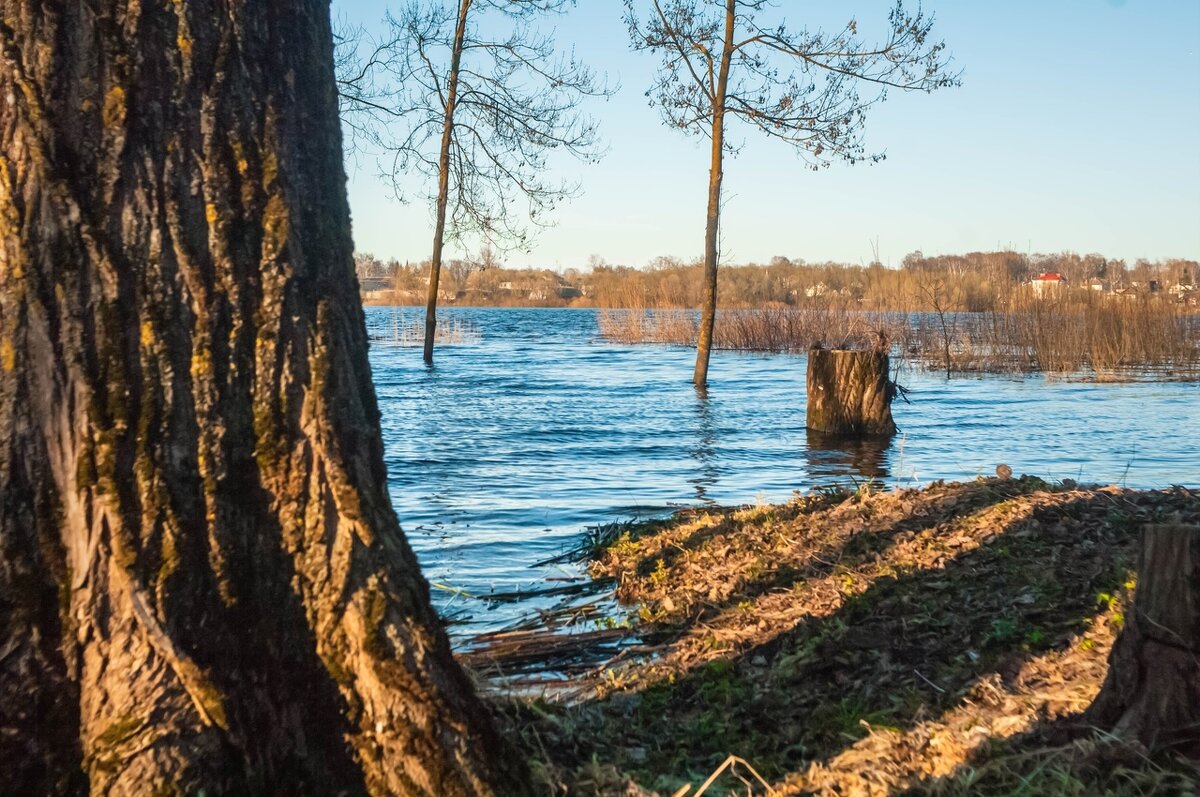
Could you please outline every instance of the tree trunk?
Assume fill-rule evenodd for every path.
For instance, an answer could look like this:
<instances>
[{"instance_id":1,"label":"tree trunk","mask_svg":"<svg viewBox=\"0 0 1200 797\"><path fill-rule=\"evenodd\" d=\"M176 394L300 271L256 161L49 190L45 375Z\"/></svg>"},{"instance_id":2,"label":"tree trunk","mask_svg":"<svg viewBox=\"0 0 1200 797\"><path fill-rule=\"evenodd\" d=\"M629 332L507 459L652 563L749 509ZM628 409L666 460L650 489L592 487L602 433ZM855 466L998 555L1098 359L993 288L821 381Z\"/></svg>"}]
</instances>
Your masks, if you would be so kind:
<instances>
[{"instance_id":1,"label":"tree trunk","mask_svg":"<svg viewBox=\"0 0 1200 797\"><path fill-rule=\"evenodd\" d=\"M858 437L892 435L896 432L890 407L894 389L889 377L889 358L886 352L877 351L837 350L814 348L808 352L807 383L807 427L813 431L836 436Z\"/></svg>"},{"instance_id":2,"label":"tree trunk","mask_svg":"<svg viewBox=\"0 0 1200 797\"><path fill-rule=\"evenodd\" d=\"M436 315L443 253L449 189L450 151L453 139L454 117L457 104L458 81L468 16L472 0L461 0L457 22L450 69L447 79L447 90L439 162L439 184L436 209L435 227L428 288L423 357L426 365L433 365L433 351L436 335Z\"/></svg>"},{"instance_id":3,"label":"tree trunk","mask_svg":"<svg viewBox=\"0 0 1200 797\"><path fill-rule=\"evenodd\" d=\"M201 0L98 0L89 3L0 0L0 770L11 793L349 793L463 795L517 788L521 767L502 756L489 717L453 659L414 559L390 506L363 317L353 269L327 1L225 4Z\"/></svg>"},{"instance_id":4,"label":"tree trunk","mask_svg":"<svg viewBox=\"0 0 1200 797\"><path fill-rule=\"evenodd\" d=\"M714 332L717 297L717 280L719 249L719 222L723 169L725 104L734 45L736 0L726 0L726 23L723 50L713 104L713 119L711 133L710 175L706 224L704 272L705 284L693 382L697 388L705 388Z\"/></svg>"},{"instance_id":5,"label":"tree trunk","mask_svg":"<svg viewBox=\"0 0 1200 797\"><path fill-rule=\"evenodd\" d=\"M1178 744L1193 755L1200 755L1200 526L1175 523L1147 526L1143 532L1136 593L1132 610L1127 612L1125 625L1110 654L1108 675L1099 694L1085 715L1084 722L1142 742L1149 747Z\"/></svg>"}]
</instances>

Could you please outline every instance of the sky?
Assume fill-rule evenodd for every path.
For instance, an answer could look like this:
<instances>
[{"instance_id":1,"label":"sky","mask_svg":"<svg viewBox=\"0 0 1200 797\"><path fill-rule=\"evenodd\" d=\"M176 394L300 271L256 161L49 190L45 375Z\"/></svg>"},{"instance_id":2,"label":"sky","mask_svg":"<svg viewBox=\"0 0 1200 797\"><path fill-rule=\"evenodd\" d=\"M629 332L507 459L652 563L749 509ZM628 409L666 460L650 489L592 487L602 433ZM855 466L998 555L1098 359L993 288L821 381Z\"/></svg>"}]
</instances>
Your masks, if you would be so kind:
<instances>
[{"instance_id":1,"label":"sky","mask_svg":"<svg viewBox=\"0 0 1200 797\"><path fill-rule=\"evenodd\" d=\"M894 266L915 249L928 255L1009 248L1023 252L1093 252L1126 260L1200 257L1200 0L925 0L924 10L936 14L935 36L944 40L962 74L963 86L926 94L894 92L868 115L864 137L868 149L887 153L878 164L841 165L813 172L785 145L735 127L729 135L744 145L736 157L726 159L722 227L722 262L765 262L777 254L812 262L870 263L877 245L880 261ZM598 165L556 163L564 177L580 181L584 194L555 212L555 226L538 234L530 251L505 255L508 267L583 268L593 254L613 264L640 266L663 254L691 260L703 251L708 164L708 143L667 128L645 98L658 58L630 51L620 0L579 0L575 10L549 21L557 41L621 86L614 98L587 106L600 123L608 154ZM369 154L347 162L356 249L387 259L423 261L432 249L432 216L427 203L397 204ZM790 23L839 27L853 15L864 37L882 31L889 2L870 0L830 4L807 0L778 0ZM378 0L333 0L333 15L376 30L389 4Z\"/></svg>"}]
</instances>

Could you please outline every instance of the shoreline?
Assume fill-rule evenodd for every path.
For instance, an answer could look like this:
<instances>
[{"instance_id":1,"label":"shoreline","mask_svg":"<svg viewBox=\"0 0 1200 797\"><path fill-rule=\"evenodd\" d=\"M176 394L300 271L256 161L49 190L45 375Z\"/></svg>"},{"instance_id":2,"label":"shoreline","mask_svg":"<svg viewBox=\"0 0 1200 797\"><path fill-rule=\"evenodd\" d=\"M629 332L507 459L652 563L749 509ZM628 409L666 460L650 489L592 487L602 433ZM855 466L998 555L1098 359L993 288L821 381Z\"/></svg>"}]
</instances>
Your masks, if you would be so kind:
<instances>
[{"instance_id":1,"label":"shoreline","mask_svg":"<svg viewBox=\"0 0 1200 797\"><path fill-rule=\"evenodd\" d=\"M1010 794L1029 777L1039 786L1026 793L1192 793L1200 783L1195 763L1093 736L1073 721L1098 690L1133 587L1138 527L1167 517L1200 524L1200 494L1182 487L1144 491L1049 482L1027 476L1015 479L986 478L885 492L825 489L779 505L684 510L665 520L632 525L595 546L589 568L592 578L610 580L630 617L629 627L608 628L606 656L567 690L556 687L536 697L492 679L488 688L507 733L521 740L548 794L667 794L702 781L731 755L747 761L780 794ZM478 672L505 672L505 659L474 656L469 663ZM708 793L723 794L740 782L726 771ZM622 638L632 640L623 653L611 653Z\"/></svg>"}]
</instances>

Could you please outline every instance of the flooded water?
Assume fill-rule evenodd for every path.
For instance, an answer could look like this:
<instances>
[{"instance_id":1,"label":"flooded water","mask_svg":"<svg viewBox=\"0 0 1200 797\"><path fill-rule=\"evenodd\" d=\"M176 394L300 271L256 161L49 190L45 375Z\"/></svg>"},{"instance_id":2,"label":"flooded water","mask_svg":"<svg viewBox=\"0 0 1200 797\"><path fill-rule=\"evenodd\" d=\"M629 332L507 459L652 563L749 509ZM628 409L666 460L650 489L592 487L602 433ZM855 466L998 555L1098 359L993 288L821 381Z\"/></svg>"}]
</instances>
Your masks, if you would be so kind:
<instances>
[{"instance_id":1,"label":"flooded water","mask_svg":"<svg viewBox=\"0 0 1200 797\"><path fill-rule=\"evenodd\" d=\"M371 349L393 503L443 612L466 622L458 630L472 632L502 628L538 604L492 605L466 597L516 591L578 576L571 568L532 568L534 564L578 544L586 527L618 520L661 515L681 506L779 501L822 484L869 480L886 487L989 475L1003 462L1017 474L1144 487L1200 484L1200 384L1159 382L1113 383L993 377L952 379L909 369L899 375L911 401L892 408L901 432L888 445L833 448L805 433L804 356L714 353L707 396L698 395L690 383L695 351L672 347L611 345L600 340L594 310L463 308L439 313L479 331L479 339L439 349L434 369L423 366L420 349L376 340ZM387 337L399 310L367 308L369 328ZM420 317L409 307L406 320Z\"/></svg>"}]
</instances>

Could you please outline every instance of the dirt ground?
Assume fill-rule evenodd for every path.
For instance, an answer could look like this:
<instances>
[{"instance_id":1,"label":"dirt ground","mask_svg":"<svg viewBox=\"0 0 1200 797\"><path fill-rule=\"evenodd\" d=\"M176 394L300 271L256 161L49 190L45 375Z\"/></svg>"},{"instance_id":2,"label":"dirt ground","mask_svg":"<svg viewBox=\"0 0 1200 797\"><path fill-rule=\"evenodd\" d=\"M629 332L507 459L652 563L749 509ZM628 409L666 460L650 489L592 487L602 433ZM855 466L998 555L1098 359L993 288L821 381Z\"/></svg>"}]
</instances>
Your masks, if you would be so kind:
<instances>
[{"instance_id":1,"label":"dirt ground","mask_svg":"<svg viewBox=\"0 0 1200 797\"><path fill-rule=\"evenodd\" d=\"M1200 495L1183 488L1155 491L1079 487L1026 477L936 484L915 491L831 490L800 496L788 504L684 511L668 520L631 526L594 546L590 571L595 579L612 579L631 619L603 629L606 642L623 633L630 643L582 676L537 698L490 688L502 725L527 751L543 793L591 795L1194 795L1200 788L1200 766L1169 750L1145 749L1082 726L1078 717L1101 686L1108 654L1134 587L1138 529L1143 523L1173 520L1200 524ZM488 661L488 673L504 672L504 654Z\"/></svg>"}]
</instances>

